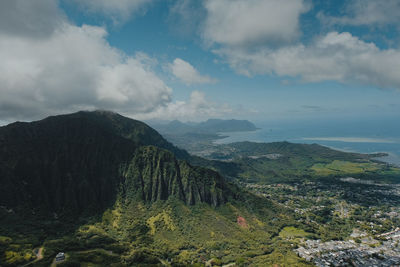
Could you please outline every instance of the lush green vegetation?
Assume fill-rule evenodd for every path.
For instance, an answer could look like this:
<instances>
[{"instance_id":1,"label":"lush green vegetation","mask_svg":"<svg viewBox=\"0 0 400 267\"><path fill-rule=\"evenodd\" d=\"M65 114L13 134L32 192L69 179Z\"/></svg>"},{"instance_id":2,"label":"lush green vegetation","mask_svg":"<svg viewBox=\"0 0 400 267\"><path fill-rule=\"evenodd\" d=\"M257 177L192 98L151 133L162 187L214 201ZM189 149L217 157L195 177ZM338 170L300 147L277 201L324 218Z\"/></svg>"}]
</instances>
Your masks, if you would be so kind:
<instances>
[{"instance_id":1,"label":"lush green vegetation","mask_svg":"<svg viewBox=\"0 0 400 267\"><path fill-rule=\"evenodd\" d=\"M269 241L293 220L284 207L280 207L265 199L257 197L226 181L217 172L201 167L195 167L184 161L177 160L172 152L175 148L155 132L142 124L109 112L81 113L55 117L32 123L17 123L0 129L1 150L0 156L2 160L0 168L2 183L0 230L1 239L0 258L3 265L12 265L33 262L36 249L43 247L43 258L33 264L48 266L59 251L66 252L67 259L63 265L92 264L106 263L112 265L158 264L170 261L175 265L202 264L209 260L221 263L237 262L246 265L256 257L270 255L276 248L282 253L292 253L276 247ZM146 146L150 143L158 146Z\"/></svg>"},{"instance_id":2,"label":"lush green vegetation","mask_svg":"<svg viewBox=\"0 0 400 267\"><path fill-rule=\"evenodd\" d=\"M400 168L395 167L376 161L375 158L384 154L375 154L371 155L354 153L347 153L330 149L319 145L295 144L286 142L264 143L241 142L225 145L213 145L213 153L206 155L209 161L196 158L191 159L197 164L210 166L221 173L236 180L253 183L269 183L301 181L305 179L336 178L334 177L350 176L363 179L371 179L375 181L388 182L400 182Z\"/></svg>"},{"instance_id":3,"label":"lush green vegetation","mask_svg":"<svg viewBox=\"0 0 400 267\"><path fill-rule=\"evenodd\" d=\"M266 185L242 184L250 190L264 197L257 197L242 190L239 198L216 207L203 203L188 205L174 197L149 203L138 201L127 202L121 198L100 216L88 218L90 220L67 224L61 219L30 219L28 223L7 231L2 227L1 237L3 255L12 255L19 254L19 263L30 261L22 259L27 254L32 253L32 248L44 246L44 258L36 263L45 266L53 260L57 252L64 251L69 256L63 266L85 266L90 263L94 266L106 263L111 266L143 264L171 264L175 266L202 265L211 260L219 265L236 262L239 266L274 264L297 266L312 266L298 257L293 251L304 239L339 240L347 240L355 228L373 235L391 230L400 223L399 219L391 218L385 214L400 205L400 197L384 197L381 193L390 190L390 186L378 188L371 185L328 180L324 179L317 182L308 182ZM4 262L11 264L11 258L3 257ZM9 223L13 216L8 216L8 222L2 221L2 225ZM239 216L245 220L245 224L239 223Z\"/></svg>"},{"instance_id":4,"label":"lush green vegetation","mask_svg":"<svg viewBox=\"0 0 400 267\"><path fill-rule=\"evenodd\" d=\"M324 176L340 174L344 175L349 174L358 174L368 172L374 172L380 170L379 164L374 162L365 162L365 163L346 161L335 160L330 163L326 164L321 163L315 164L310 168L317 174L315 175Z\"/></svg>"},{"instance_id":5,"label":"lush green vegetation","mask_svg":"<svg viewBox=\"0 0 400 267\"><path fill-rule=\"evenodd\" d=\"M38 224L31 231L32 236L25 235L25 239L18 239L19 234L9 231L7 235L15 235L17 239L3 237L2 250L3 256L2 261L7 265L13 265L16 261L8 255L19 254L19 263L28 262L34 258L25 256L32 252L32 248L44 246L44 258L38 262L44 266L53 260L54 256L61 251L67 252L68 258L64 266L74 266L73 264L89 262L94 264L127 265L143 263L156 264L163 262L171 262L176 266L184 266L197 263L201 265L210 260L224 264L235 262L244 265L259 261L260 257L265 260L277 263L283 263L287 258L276 255L291 255L293 261L302 262L291 251L289 241L282 240L277 243L273 239L281 240L279 233L289 224L296 224L292 217L288 214L286 209L278 207L270 202L248 194L245 199L239 202L234 201L215 208L207 204L199 204L192 206L188 206L180 200L172 199L165 201L157 201L151 204L140 202L127 203L118 201L113 207L105 211L101 217L82 224L71 225L71 231L55 233L44 237L35 236L34 230L46 227L38 221L30 223ZM55 230L61 223L54 220L49 220L43 222ZM237 220L239 216L245 219L247 227L240 225ZM30 226L22 225L23 232L27 232ZM22 247L15 247L16 242L20 243Z\"/></svg>"},{"instance_id":6,"label":"lush green vegetation","mask_svg":"<svg viewBox=\"0 0 400 267\"><path fill-rule=\"evenodd\" d=\"M49 266L58 252L66 252L66 260L58 266L203 266L207 263L218 266L234 263L238 266L312 266L292 252L304 239L339 240L349 239L354 229L374 235L388 231L400 223L399 215L400 197L395 182L399 182L400 172L398 168L374 161L371 155L339 152L317 145L303 145L284 142L261 144L246 142L213 147L208 159L191 156L166 141L156 132L144 124L109 112L82 112L74 114L54 117L35 123L18 123L0 128L0 256L1 266L29 265L34 266ZM44 258L36 258L40 247ZM347 181L340 178L355 177Z\"/></svg>"}]
</instances>

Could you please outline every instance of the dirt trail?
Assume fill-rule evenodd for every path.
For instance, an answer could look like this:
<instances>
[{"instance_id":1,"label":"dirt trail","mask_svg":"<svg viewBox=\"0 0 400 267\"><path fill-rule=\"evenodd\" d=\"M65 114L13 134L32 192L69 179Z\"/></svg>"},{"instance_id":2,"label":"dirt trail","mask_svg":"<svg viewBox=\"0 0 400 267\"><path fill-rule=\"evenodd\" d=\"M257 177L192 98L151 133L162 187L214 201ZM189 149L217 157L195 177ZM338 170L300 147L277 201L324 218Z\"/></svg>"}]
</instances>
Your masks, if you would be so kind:
<instances>
[{"instance_id":1,"label":"dirt trail","mask_svg":"<svg viewBox=\"0 0 400 267\"><path fill-rule=\"evenodd\" d=\"M41 247L39 248L37 254L35 251L37 249L34 249L34 252L36 255L36 259L24 265L23 266L23 267L32 265L36 262L42 259L43 259L43 247Z\"/></svg>"},{"instance_id":2,"label":"dirt trail","mask_svg":"<svg viewBox=\"0 0 400 267\"><path fill-rule=\"evenodd\" d=\"M43 247L40 247L37 254L37 258L36 261L38 261L42 259L43 257Z\"/></svg>"}]
</instances>

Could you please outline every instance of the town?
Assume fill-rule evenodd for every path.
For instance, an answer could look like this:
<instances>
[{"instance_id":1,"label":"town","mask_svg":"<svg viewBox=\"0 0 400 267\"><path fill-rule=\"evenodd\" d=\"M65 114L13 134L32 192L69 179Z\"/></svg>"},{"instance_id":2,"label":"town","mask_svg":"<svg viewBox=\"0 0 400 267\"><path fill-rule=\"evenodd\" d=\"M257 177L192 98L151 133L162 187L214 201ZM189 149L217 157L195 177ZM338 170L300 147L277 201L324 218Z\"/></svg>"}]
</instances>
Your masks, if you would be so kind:
<instances>
[{"instance_id":1,"label":"town","mask_svg":"<svg viewBox=\"0 0 400 267\"><path fill-rule=\"evenodd\" d=\"M398 266L400 263L400 228L396 228L395 230L384 234L378 235L376 240L370 237L365 237L357 242L353 240L343 241L337 241L321 242L321 240L310 240L304 241L302 246L295 250L300 257L313 262L318 266L347 266L349 265L357 267L382 266Z\"/></svg>"}]
</instances>

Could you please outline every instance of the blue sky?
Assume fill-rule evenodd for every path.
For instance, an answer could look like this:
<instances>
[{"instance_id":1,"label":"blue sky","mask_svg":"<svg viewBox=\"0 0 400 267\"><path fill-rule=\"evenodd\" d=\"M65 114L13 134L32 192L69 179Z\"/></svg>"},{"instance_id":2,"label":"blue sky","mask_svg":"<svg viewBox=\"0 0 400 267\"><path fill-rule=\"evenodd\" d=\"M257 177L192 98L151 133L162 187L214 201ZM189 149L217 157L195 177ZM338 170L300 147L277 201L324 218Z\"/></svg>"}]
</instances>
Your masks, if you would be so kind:
<instances>
[{"instance_id":1,"label":"blue sky","mask_svg":"<svg viewBox=\"0 0 400 267\"><path fill-rule=\"evenodd\" d=\"M31 120L45 116L84 109L110 109L138 119L160 119L203 120L211 117L232 118L243 118L255 120L289 118L299 119L365 117L398 117L400 110L400 0L337 0L333 1L311 0L247 0L206 0L202 1L176 0L111 0L39 0L35 1L5 0L0 3L0 56L4 59L0 64L0 121Z\"/></svg>"}]
</instances>

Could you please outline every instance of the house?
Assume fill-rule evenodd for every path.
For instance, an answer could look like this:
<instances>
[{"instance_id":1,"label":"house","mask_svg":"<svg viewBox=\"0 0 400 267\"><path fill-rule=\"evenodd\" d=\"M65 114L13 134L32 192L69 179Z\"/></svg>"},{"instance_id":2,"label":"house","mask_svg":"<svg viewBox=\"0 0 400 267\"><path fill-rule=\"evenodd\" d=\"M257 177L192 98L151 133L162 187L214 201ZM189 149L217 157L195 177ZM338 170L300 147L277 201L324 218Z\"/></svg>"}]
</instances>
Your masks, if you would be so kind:
<instances>
[{"instance_id":1,"label":"house","mask_svg":"<svg viewBox=\"0 0 400 267\"><path fill-rule=\"evenodd\" d=\"M65 260L65 254L63 252L59 252L56 256L56 262L62 261Z\"/></svg>"}]
</instances>

